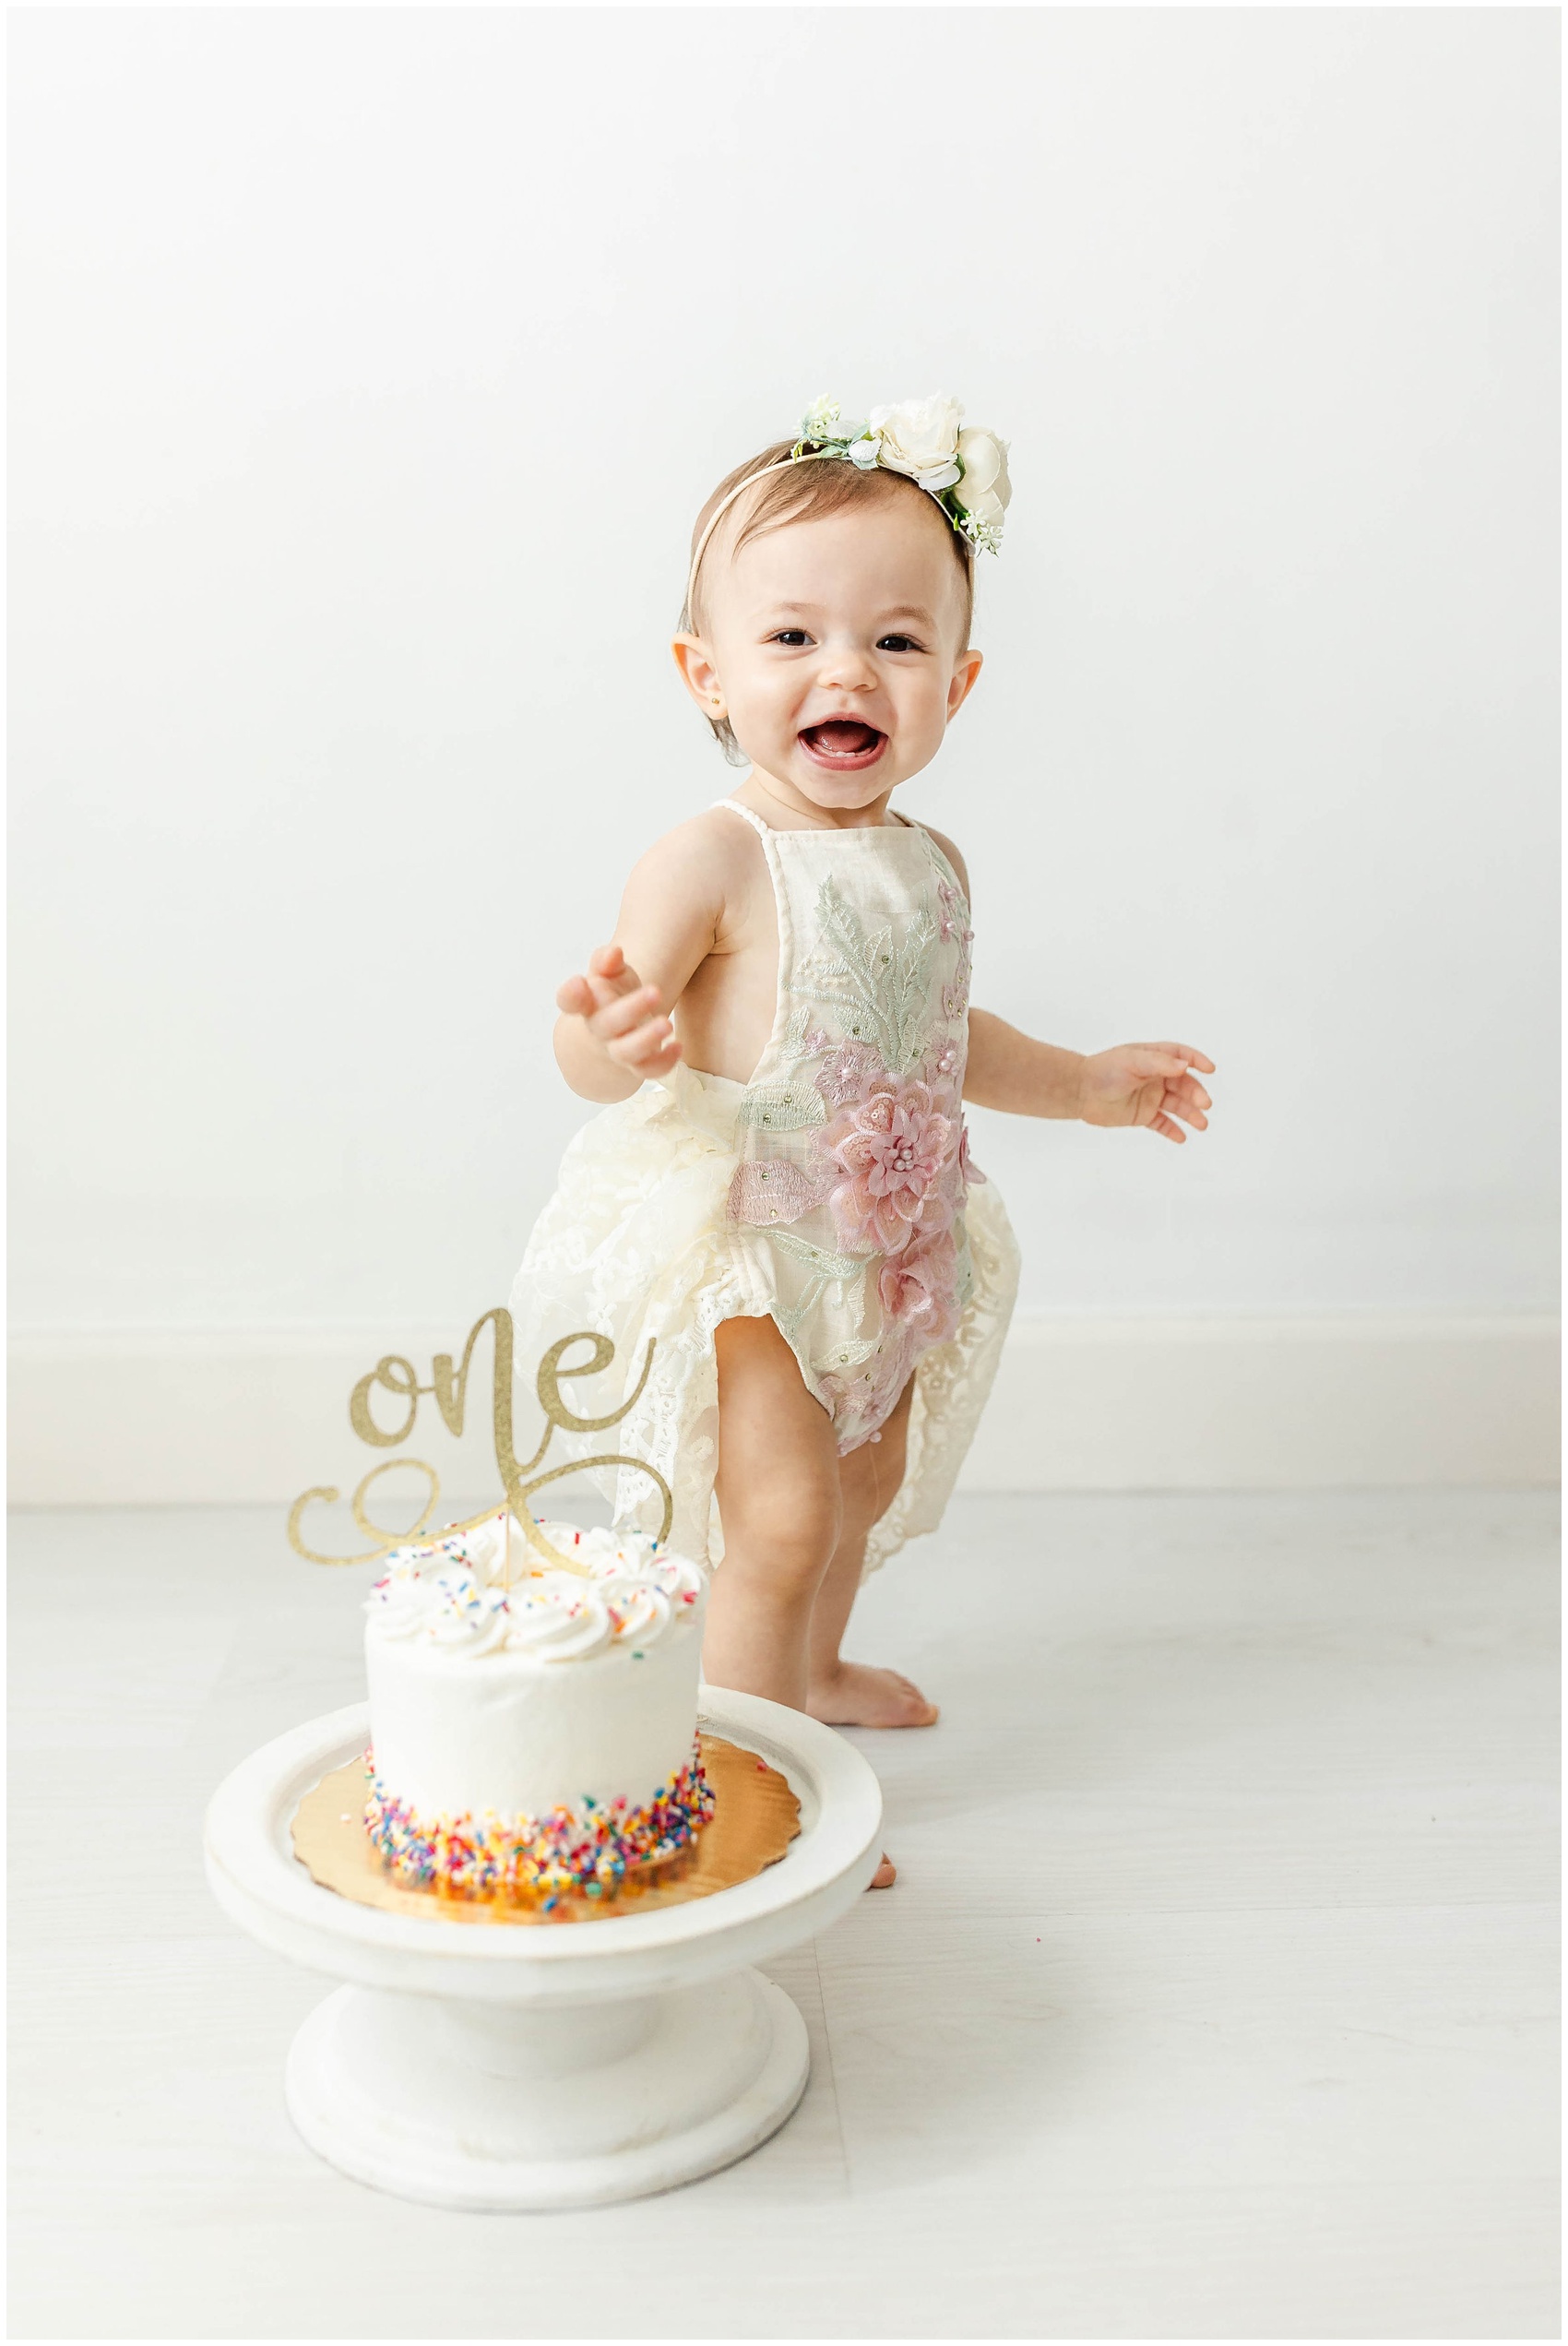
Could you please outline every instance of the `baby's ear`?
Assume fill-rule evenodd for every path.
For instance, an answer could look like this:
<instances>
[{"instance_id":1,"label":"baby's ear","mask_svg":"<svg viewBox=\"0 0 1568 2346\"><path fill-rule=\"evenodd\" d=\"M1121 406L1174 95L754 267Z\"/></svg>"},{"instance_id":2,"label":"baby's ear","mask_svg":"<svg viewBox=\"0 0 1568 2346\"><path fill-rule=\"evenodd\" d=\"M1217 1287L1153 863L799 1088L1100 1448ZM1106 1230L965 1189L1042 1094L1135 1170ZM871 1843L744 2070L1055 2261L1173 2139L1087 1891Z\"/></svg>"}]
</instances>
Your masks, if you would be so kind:
<instances>
[{"instance_id":1,"label":"baby's ear","mask_svg":"<svg viewBox=\"0 0 1568 2346\"><path fill-rule=\"evenodd\" d=\"M955 667L949 688L946 719L951 720L968 696L983 663L983 654L971 648L961 654Z\"/></svg>"},{"instance_id":2,"label":"baby's ear","mask_svg":"<svg viewBox=\"0 0 1568 2346\"><path fill-rule=\"evenodd\" d=\"M674 659L688 691L706 715L717 720L723 711L723 696L711 652L702 637L682 633L673 638L671 649Z\"/></svg>"}]
</instances>

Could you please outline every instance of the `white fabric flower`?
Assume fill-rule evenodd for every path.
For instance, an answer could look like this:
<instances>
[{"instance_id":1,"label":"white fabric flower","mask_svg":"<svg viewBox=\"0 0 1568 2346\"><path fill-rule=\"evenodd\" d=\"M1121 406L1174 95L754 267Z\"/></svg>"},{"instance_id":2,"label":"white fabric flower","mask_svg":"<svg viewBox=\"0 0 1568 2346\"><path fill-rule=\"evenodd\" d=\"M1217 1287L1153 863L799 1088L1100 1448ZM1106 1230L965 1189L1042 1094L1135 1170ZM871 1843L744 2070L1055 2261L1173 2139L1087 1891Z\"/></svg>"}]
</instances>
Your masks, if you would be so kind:
<instances>
[{"instance_id":1,"label":"white fabric flower","mask_svg":"<svg viewBox=\"0 0 1568 2346\"><path fill-rule=\"evenodd\" d=\"M837 438L840 416L839 402L827 395L820 395L812 404L806 412L802 424L802 437L809 441L826 441Z\"/></svg>"},{"instance_id":2,"label":"white fabric flower","mask_svg":"<svg viewBox=\"0 0 1568 2346\"><path fill-rule=\"evenodd\" d=\"M954 459L957 454L962 405L950 396L939 396L872 409L866 431L879 440L881 464L912 478L933 494L953 483L960 476Z\"/></svg>"},{"instance_id":3,"label":"white fabric flower","mask_svg":"<svg viewBox=\"0 0 1568 2346\"><path fill-rule=\"evenodd\" d=\"M957 448L963 466L962 482L953 502L994 536L999 536L1011 493L1007 463L1008 444L985 429L967 428L959 434Z\"/></svg>"}]
</instances>

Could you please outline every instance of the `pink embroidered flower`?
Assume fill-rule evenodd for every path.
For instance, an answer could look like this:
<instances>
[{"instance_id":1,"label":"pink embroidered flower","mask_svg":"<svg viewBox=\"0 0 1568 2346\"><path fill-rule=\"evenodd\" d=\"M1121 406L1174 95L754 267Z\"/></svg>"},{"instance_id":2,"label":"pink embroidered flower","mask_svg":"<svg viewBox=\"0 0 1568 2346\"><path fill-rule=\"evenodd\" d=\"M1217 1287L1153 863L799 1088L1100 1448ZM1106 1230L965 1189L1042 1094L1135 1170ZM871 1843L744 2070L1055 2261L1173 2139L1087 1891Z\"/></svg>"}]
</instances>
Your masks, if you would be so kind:
<instances>
[{"instance_id":1,"label":"pink embroidered flower","mask_svg":"<svg viewBox=\"0 0 1568 2346\"><path fill-rule=\"evenodd\" d=\"M830 1047L825 1036L818 1046L829 1053L814 1081L829 1107L842 1107L865 1096L874 1079L885 1073L873 1048L859 1041L847 1041ZM814 1043L814 1037L807 1037L808 1048Z\"/></svg>"},{"instance_id":2,"label":"pink embroidered flower","mask_svg":"<svg viewBox=\"0 0 1568 2346\"><path fill-rule=\"evenodd\" d=\"M987 1178L971 1158L968 1125L961 1123L957 1161L959 1174L965 1185L985 1185Z\"/></svg>"},{"instance_id":3,"label":"pink embroidered flower","mask_svg":"<svg viewBox=\"0 0 1568 2346\"><path fill-rule=\"evenodd\" d=\"M956 1300L956 1250L948 1227L917 1231L902 1252L886 1259L879 1275L879 1291L884 1306L891 1317L910 1327L921 1341L930 1344L945 1340L956 1331L958 1318Z\"/></svg>"},{"instance_id":4,"label":"pink embroidered flower","mask_svg":"<svg viewBox=\"0 0 1568 2346\"><path fill-rule=\"evenodd\" d=\"M935 1090L944 1087L951 1088L957 1077L961 1056L960 1046L955 1039L947 1038L934 1044L921 1073Z\"/></svg>"},{"instance_id":5,"label":"pink embroidered flower","mask_svg":"<svg viewBox=\"0 0 1568 2346\"><path fill-rule=\"evenodd\" d=\"M831 1197L840 1237L845 1244L870 1244L884 1253L899 1252L932 1205L942 1204L942 1175L956 1162L957 1135L955 1122L939 1110L931 1086L918 1079L900 1079L880 1070L862 1097L845 1105L818 1140L824 1155L840 1175ZM947 1201L944 1221L951 1221L952 1206Z\"/></svg>"},{"instance_id":6,"label":"pink embroidered flower","mask_svg":"<svg viewBox=\"0 0 1568 2346\"><path fill-rule=\"evenodd\" d=\"M960 893L947 882L938 879L937 892L941 907L937 923L939 937L944 942L958 940L960 955L960 967L966 969L969 959L968 948L973 942L974 930L964 922L968 908Z\"/></svg>"},{"instance_id":7,"label":"pink embroidered flower","mask_svg":"<svg viewBox=\"0 0 1568 2346\"><path fill-rule=\"evenodd\" d=\"M831 1413L840 1457L871 1441L877 1440L908 1380L919 1344L914 1330L906 1325L888 1324L881 1345L872 1359L852 1372L831 1372L821 1376L820 1383Z\"/></svg>"},{"instance_id":8,"label":"pink embroidered flower","mask_svg":"<svg viewBox=\"0 0 1568 2346\"><path fill-rule=\"evenodd\" d=\"M873 1376L863 1372L852 1375L832 1372L822 1374L819 1381L836 1429L854 1438L864 1439L858 1428L874 1420L880 1390Z\"/></svg>"}]
</instances>

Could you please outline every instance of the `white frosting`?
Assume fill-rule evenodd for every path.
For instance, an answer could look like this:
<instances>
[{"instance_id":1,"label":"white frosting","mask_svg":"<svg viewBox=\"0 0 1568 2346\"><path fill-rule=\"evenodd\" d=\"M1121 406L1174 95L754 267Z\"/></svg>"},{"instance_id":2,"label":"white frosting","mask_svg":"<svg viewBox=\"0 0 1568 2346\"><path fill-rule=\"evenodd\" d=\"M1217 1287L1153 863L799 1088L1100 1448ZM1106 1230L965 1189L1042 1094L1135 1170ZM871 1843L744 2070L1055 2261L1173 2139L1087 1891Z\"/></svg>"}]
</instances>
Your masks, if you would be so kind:
<instances>
[{"instance_id":1,"label":"white frosting","mask_svg":"<svg viewBox=\"0 0 1568 2346\"><path fill-rule=\"evenodd\" d=\"M548 1523L540 1527L554 1548L581 1558L590 1577L543 1566L514 1519L509 1557L503 1514L469 1530L393 1552L366 1607L382 1637L416 1638L475 1653L497 1650L526 1651L551 1661L579 1659L617 1642L648 1648L676 1629L684 1614L701 1609L706 1579L698 1567L644 1536Z\"/></svg>"},{"instance_id":2,"label":"white frosting","mask_svg":"<svg viewBox=\"0 0 1568 2346\"><path fill-rule=\"evenodd\" d=\"M393 1553L367 1603L366 1649L375 1771L387 1791L426 1816L468 1812L541 1817L559 1805L579 1809L587 1798L642 1804L691 1757L707 1576L642 1535L584 1530L561 1522L541 1526L554 1548L584 1558L589 1577L544 1567L514 1520L508 1561L505 1514L501 1514L474 1530Z\"/></svg>"}]
</instances>

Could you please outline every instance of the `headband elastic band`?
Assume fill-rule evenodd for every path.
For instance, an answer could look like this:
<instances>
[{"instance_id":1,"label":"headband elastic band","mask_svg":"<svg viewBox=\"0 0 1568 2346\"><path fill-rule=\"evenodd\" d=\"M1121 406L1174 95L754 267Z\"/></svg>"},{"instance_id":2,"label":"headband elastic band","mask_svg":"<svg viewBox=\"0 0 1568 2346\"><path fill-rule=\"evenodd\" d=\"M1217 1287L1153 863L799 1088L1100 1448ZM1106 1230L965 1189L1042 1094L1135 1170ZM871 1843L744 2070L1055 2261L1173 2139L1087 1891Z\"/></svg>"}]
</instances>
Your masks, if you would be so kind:
<instances>
[{"instance_id":1,"label":"headband elastic band","mask_svg":"<svg viewBox=\"0 0 1568 2346\"><path fill-rule=\"evenodd\" d=\"M730 506L755 482L774 472L791 468L798 463L824 458L838 453L829 449L819 449L788 457L758 469L735 485L721 500L709 518L694 553L690 568L685 601L685 610L688 619L695 621L692 600L696 574L704 552L717 524Z\"/></svg>"}]
</instances>

